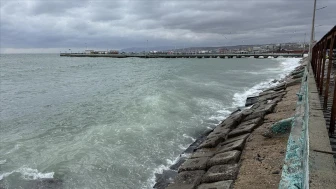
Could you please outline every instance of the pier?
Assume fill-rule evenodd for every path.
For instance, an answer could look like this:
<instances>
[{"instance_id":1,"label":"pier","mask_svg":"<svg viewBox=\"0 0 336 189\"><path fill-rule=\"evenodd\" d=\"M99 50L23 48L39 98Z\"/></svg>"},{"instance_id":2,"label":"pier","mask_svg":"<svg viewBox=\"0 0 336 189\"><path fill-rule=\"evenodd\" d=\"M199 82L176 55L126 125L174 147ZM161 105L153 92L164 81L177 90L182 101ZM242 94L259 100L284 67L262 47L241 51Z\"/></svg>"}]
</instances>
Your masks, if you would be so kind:
<instances>
[{"instance_id":1,"label":"pier","mask_svg":"<svg viewBox=\"0 0 336 189\"><path fill-rule=\"evenodd\" d=\"M280 57L287 58L298 58L303 57L303 53L272 53L245 54L94 54L74 53L60 53L60 56L71 57L98 57L119 58L129 58L133 57L138 58L223 58L221 59L229 58L227 59L234 58L267 58L271 57L276 58Z\"/></svg>"}]
</instances>

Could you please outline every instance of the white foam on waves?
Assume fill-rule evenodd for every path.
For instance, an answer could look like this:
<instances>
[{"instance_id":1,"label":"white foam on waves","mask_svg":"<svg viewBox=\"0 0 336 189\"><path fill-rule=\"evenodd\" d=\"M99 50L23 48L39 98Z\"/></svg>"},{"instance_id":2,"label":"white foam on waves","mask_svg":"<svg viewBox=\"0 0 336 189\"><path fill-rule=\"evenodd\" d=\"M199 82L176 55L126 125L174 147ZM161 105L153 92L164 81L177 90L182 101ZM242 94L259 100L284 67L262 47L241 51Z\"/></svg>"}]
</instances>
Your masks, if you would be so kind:
<instances>
[{"instance_id":1,"label":"white foam on waves","mask_svg":"<svg viewBox=\"0 0 336 189\"><path fill-rule=\"evenodd\" d=\"M300 58L278 58L277 61L280 61L280 67L276 68L268 69L269 72L273 74L279 74L273 78L261 83L257 84L251 88L247 89L243 92L235 93L233 97L232 108L241 107L245 105L246 98L253 95L257 95L265 89L271 87L276 86L279 82L271 82L275 79L279 80L283 78L292 71L295 67L299 66ZM151 175L153 175L146 184L143 188L152 188L155 183L155 173L161 174L165 170L169 170L169 167L177 163L180 157L176 157L174 161L167 159L167 164L159 166L153 170ZM209 118L210 120L219 121L219 122L225 119L231 112L227 109L222 109L224 110L219 110L217 115L214 115ZM185 150L188 146L179 145L178 147L182 150ZM195 139L187 135L183 134L183 137L193 139L191 140L195 141ZM255 75L257 73L250 73Z\"/></svg>"},{"instance_id":2,"label":"white foam on waves","mask_svg":"<svg viewBox=\"0 0 336 189\"><path fill-rule=\"evenodd\" d=\"M0 174L0 180L1 180L6 177L14 173L19 173L21 174L21 178L27 180L34 180L48 178L53 178L54 174L54 172L44 173L39 172L37 169L34 169L26 167L22 167L18 169L10 172L7 172Z\"/></svg>"},{"instance_id":3,"label":"white foam on waves","mask_svg":"<svg viewBox=\"0 0 336 189\"><path fill-rule=\"evenodd\" d=\"M280 58L275 60L280 61L280 65L278 68L266 69L266 73L268 69L268 71L273 74L277 74L274 78L270 79L267 81L259 83L255 85L251 88L244 90L246 91L235 93L233 97L233 101L232 106L235 107L240 107L245 105L246 97L251 96L258 95L263 90L267 88L275 86L279 84L279 82L271 82L275 79L279 80L282 79L299 65L300 58Z\"/></svg>"},{"instance_id":4,"label":"white foam on waves","mask_svg":"<svg viewBox=\"0 0 336 189\"><path fill-rule=\"evenodd\" d=\"M154 186L156 182L156 178L155 174L157 173L158 174L162 174L164 170L169 170L171 166L177 163L180 157L176 157L175 160L166 159L166 165L164 165L162 164L157 167L153 170L151 174L153 176L144 184L146 185L142 187L142 189L153 188L153 186Z\"/></svg>"}]
</instances>

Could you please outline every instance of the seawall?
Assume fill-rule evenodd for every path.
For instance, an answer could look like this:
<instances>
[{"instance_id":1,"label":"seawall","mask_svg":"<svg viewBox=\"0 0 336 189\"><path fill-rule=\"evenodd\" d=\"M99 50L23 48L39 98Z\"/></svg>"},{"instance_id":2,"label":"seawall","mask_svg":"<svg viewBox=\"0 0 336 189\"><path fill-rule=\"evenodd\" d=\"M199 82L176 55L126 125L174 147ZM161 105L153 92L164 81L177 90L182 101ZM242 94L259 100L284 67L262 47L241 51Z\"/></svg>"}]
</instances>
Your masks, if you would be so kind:
<instances>
[{"instance_id":1,"label":"seawall","mask_svg":"<svg viewBox=\"0 0 336 189\"><path fill-rule=\"evenodd\" d=\"M287 96L293 97L289 103L293 103L293 98L296 102L296 90L301 82L303 66L299 66L296 70L292 72L289 76L282 80L278 86L272 88L266 89L257 96L247 99L247 105L252 107L235 111L217 126L212 132L206 133L188 148L182 155L177 163L161 174L156 174L156 184L153 188L167 188L171 189L176 188L232 188L240 173L241 167L244 167L244 162L246 162L246 154L251 154L245 152L247 147L255 138L254 131L261 127L269 126L281 119L291 117L294 112L292 108L289 113L282 116L278 116L279 113L275 113L275 118L273 113L277 108L278 104ZM266 159L259 153L252 153L257 156L251 158L259 163ZM269 141L267 136L261 136L261 134L265 134L264 130L259 134L267 144L275 141ZM280 170L278 165L277 172L277 179L273 182L278 184L280 179ZM284 157L284 149L281 149L282 155L279 159L280 165ZM282 144L285 147L288 136L285 134ZM283 111L287 111L286 105L282 105ZM266 117L273 114L273 117ZM270 171L270 175L273 175Z\"/></svg>"}]
</instances>

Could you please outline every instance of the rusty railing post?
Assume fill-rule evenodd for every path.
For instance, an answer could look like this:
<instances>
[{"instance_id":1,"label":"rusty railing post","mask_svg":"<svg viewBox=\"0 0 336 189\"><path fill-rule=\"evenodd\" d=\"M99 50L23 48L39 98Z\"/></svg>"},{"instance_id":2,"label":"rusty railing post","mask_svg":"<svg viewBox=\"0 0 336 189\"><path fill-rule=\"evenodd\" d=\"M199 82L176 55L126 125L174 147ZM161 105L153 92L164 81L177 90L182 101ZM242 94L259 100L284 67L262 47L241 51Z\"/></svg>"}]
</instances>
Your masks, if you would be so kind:
<instances>
[{"instance_id":1,"label":"rusty railing post","mask_svg":"<svg viewBox=\"0 0 336 189\"><path fill-rule=\"evenodd\" d=\"M329 52L329 59L328 66L327 79L325 88L324 101L323 107L326 111L327 107L328 97L329 90L330 78L332 63L332 56L334 40L334 35L332 35L330 43Z\"/></svg>"},{"instance_id":2,"label":"rusty railing post","mask_svg":"<svg viewBox=\"0 0 336 189\"><path fill-rule=\"evenodd\" d=\"M320 44L318 46L318 50L317 63L317 67L316 82L318 90L320 87L320 82L319 84L320 79L321 65L322 65L321 63L322 51L321 53L322 47L322 45Z\"/></svg>"},{"instance_id":3,"label":"rusty railing post","mask_svg":"<svg viewBox=\"0 0 336 189\"><path fill-rule=\"evenodd\" d=\"M315 46L312 50L312 61L311 59L312 69L315 77L315 62L316 52L316 48Z\"/></svg>"},{"instance_id":4,"label":"rusty railing post","mask_svg":"<svg viewBox=\"0 0 336 189\"><path fill-rule=\"evenodd\" d=\"M319 90L320 95L322 95L324 83L324 78L325 66L326 56L327 44L327 40L324 40L323 51L323 57L322 70L320 82L320 92Z\"/></svg>"},{"instance_id":5,"label":"rusty railing post","mask_svg":"<svg viewBox=\"0 0 336 189\"><path fill-rule=\"evenodd\" d=\"M334 88L333 101L331 112L331 116L329 128L329 133L330 135L334 134L335 130L335 124L336 108L336 75L335 73L334 80L334 84L335 84ZM333 65L333 46L336 39L335 38L335 33L333 34L332 35L330 47L329 54L329 64Z\"/></svg>"}]
</instances>

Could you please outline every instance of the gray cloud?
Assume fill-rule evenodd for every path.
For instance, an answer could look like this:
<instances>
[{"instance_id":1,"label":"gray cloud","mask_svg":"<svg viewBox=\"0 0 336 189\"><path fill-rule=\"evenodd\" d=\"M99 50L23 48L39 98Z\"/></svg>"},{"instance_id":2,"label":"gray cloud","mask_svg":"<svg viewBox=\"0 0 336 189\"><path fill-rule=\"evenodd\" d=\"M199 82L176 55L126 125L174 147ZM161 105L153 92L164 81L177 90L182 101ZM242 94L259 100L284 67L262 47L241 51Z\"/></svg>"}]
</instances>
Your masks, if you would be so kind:
<instances>
[{"instance_id":1,"label":"gray cloud","mask_svg":"<svg viewBox=\"0 0 336 189\"><path fill-rule=\"evenodd\" d=\"M308 41L311 22L313 1L299 0L238 0L234 1L224 0L217 1L213 0L164 0L116 0L112 1L104 0L90 1L86 0L1 0L0 9L1 22L0 35L0 43L2 51L20 49L70 49L81 49L86 46L99 49L117 49L121 48L145 46L148 39L150 46L210 46L291 42L302 42L306 32ZM316 39L320 38L335 25L336 11L336 0L319 0L317 7L329 6L316 12Z\"/></svg>"}]
</instances>

